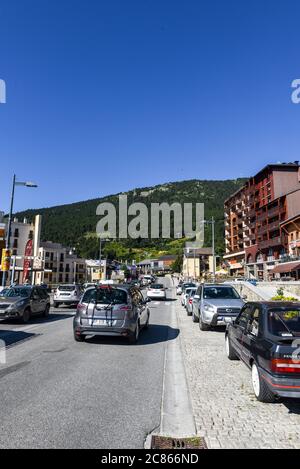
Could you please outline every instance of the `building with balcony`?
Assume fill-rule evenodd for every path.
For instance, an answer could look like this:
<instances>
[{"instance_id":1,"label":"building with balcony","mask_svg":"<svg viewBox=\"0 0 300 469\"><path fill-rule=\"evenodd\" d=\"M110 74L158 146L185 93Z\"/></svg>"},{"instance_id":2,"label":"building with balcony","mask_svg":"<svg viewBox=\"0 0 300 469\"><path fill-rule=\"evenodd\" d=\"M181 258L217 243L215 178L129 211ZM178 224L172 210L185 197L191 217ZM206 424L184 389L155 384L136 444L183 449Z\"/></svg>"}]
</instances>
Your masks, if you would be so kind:
<instances>
[{"instance_id":1,"label":"building with balcony","mask_svg":"<svg viewBox=\"0 0 300 469\"><path fill-rule=\"evenodd\" d=\"M48 242L41 242L38 252L38 256L35 267L36 273L35 283L38 284L44 283L49 284L72 283L84 283L87 278L87 271L86 260L79 258L73 250L58 243Z\"/></svg>"},{"instance_id":2,"label":"building with balcony","mask_svg":"<svg viewBox=\"0 0 300 469\"><path fill-rule=\"evenodd\" d=\"M184 278L189 279L199 279L208 275L212 275L214 270L213 265L214 260L212 248L204 248L188 249L184 249L182 274Z\"/></svg>"},{"instance_id":3,"label":"building with balcony","mask_svg":"<svg viewBox=\"0 0 300 469\"><path fill-rule=\"evenodd\" d=\"M286 233L281 228L282 222L300 213L300 172L299 161L292 163L281 163L268 165L255 175L249 179L245 185L225 201L225 233L226 253L224 258L229 266L232 275L239 275L254 276L258 278L267 279L271 276L270 272L279 261L282 256L286 255L288 247L288 239Z\"/></svg>"},{"instance_id":4,"label":"building with balcony","mask_svg":"<svg viewBox=\"0 0 300 469\"><path fill-rule=\"evenodd\" d=\"M32 240L32 249L31 256L33 257L37 255L40 241L41 225L42 218L39 214L35 218L34 222L30 223L26 218L21 221L16 218L13 219L11 226L10 244L12 259L11 258L10 274L6 282L10 282L11 276L14 276L14 281L17 283L23 283L24 261L25 252L28 241ZM4 248L6 243L6 239L8 227L8 220L3 218L0 224L0 247ZM33 258L28 272L30 280L32 278L33 274ZM2 271L1 273L1 282L2 280Z\"/></svg>"},{"instance_id":5,"label":"building with balcony","mask_svg":"<svg viewBox=\"0 0 300 469\"><path fill-rule=\"evenodd\" d=\"M287 250L286 255L280 257L280 262L275 266L271 272L273 278L279 280L283 277L288 277L296 280L300 280L300 212L299 214L281 223L281 233L287 237Z\"/></svg>"}]
</instances>

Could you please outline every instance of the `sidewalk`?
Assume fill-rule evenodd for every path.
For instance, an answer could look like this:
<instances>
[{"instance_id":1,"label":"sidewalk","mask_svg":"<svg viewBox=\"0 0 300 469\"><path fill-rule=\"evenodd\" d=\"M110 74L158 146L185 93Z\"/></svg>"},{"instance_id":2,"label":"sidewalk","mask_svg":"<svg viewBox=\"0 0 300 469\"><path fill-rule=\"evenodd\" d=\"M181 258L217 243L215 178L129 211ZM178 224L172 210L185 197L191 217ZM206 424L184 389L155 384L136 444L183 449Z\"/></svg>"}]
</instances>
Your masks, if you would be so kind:
<instances>
[{"instance_id":1,"label":"sidewalk","mask_svg":"<svg viewBox=\"0 0 300 469\"><path fill-rule=\"evenodd\" d=\"M224 349L224 330L203 332L199 330L198 324L194 324L191 319L177 301L175 306L181 335L182 348L193 409L198 434L205 437L209 448L300 448L300 404L295 401L286 401L282 403L270 404L264 404L257 401L252 391L251 382L251 374L245 365L240 362L232 362L227 359Z\"/></svg>"}]
</instances>

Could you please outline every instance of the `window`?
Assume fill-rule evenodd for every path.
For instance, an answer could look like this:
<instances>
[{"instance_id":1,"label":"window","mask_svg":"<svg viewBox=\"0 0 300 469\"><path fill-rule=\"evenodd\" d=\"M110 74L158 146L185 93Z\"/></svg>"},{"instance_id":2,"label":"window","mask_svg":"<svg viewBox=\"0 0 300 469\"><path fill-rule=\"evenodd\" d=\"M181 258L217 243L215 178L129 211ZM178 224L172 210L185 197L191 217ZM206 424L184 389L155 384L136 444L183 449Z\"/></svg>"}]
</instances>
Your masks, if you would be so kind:
<instances>
[{"instance_id":1,"label":"window","mask_svg":"<svg viewBox=\"0 0 300 469\"><path fill-rule=\"evenodd\" d=\"M18 248L18 241L19 240L15 239L13 244L13 248L16 249Z\"/></svg>"},{"instance_id":2,"label":"window","mask_svg":"<svg viewBox=\"0 0 300 469\"><path fill-rule=\"evenodd\" d=\"M89 303L106 304L104 305L113 304L127 304L127 295L126 291L120 289L114 288L98 288L92 289L86 291L83 298L83 303Z\"/></svg>"},{"instance_id":3,"label":"window","mask_svg":"<svg viewBox=\"0 0 300 469\"><path fill-rule=\"evenodd\" d=\"M32 240L33 238L33 231L30 231L29 234L29 239Z\"/></svg>"},{"instance_id":4,"label":"window","mask_svg":"<svg viewBox=\"0 0 300 469\"><path fill-rule=\"evenodd\" d=\"M219 286L221 287L205 287L204 290L204 296L203 294L204 299L239 299L240 297L239 295L235 289L231 287L223 287Z\"/></svg>"},{"instance_id":5,"label":"window","mask_svg":"<svg viewBox=\"0 0 300 469\"><path fill-rule=\"evenodd\" d=\"M293 309L288 308L284 309L278 309L270 310L268 314L268 327L271 334L279 336L292 335L298 336L300 332L300 309Z\"/></svg>"},{"instance_id":6,"label":"window","mask_svg":"<svg viewBox=\"0 0 300 469\"><path fill-rule=\"evenodd\" d=\"M17 238L19 237L19 230L17 227L14 232L14 237Z\"/></svg>"},{"instance_id":7,"label":"window","mask_svg":"<svg viewBox=\"0 0 300 469\"><path fill-rule=\"evenodd\" d=\"M256 307L250 317L248 325L248 329L249 333L255 336L258 336L259 332L259 325L260 311L258 307Z\"/></svg>"},{"instance_id":8,"label":"window","mask_svg":"<svg viewBox=\"0 0 300 469\"><path fill-rule=\"evenodd\" d=\"M236 324L240 326L241 328L245 329L249 320L251 314L252 308L253 307L249 305L245 305L247 306L244 306L241 312L236 321Z\"/></svg>"}]
</instances>

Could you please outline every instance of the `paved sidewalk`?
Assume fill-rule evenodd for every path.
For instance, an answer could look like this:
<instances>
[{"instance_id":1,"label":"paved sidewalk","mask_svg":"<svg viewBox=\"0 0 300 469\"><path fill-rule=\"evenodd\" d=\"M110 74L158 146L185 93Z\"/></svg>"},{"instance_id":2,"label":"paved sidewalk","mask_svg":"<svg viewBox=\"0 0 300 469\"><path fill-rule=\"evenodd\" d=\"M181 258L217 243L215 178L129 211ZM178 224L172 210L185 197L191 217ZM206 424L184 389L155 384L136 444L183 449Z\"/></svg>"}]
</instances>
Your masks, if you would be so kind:
<instances>
[{"instance_id":1,"label":"paved sidewalk","mask_svg":"<svg viewBox=\"0 0 300 469\"><path fill-rule=\"evenodd\" d=\"M206 438L209 448L300 448L300 404L295 401L288 401L272 404L264 404L257 401L252 391L250 372L243 363L228 361L224 349L224 331L213 331L203 332L199 330L198 324L194 324L183 308L176 302L176 310L178 317L182 348L193 408L198 434Z\"/></svg>"}]
</instances>

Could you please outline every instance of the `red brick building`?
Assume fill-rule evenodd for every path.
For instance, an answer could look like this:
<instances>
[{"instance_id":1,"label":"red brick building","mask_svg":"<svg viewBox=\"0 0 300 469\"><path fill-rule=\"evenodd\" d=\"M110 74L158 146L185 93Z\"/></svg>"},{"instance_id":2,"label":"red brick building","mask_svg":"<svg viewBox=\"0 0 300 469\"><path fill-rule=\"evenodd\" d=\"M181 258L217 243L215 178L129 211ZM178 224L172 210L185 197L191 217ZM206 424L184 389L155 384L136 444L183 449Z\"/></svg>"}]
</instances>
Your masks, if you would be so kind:
<instances>
[{"instance_id":1,"label":"red brick building","mask_svg":"<svg viewBox=\"0 0 300 469\"><path fill-rule=\"evenodd\" d=\"M233 275L240 275L253 276L260 278L268 279L273 268L283 258L288 254L288 239L286 234L280 227L282 222L300 213L300 169L299 162L288 163L269 164L254 176L250 178L242 188L225 201L225 231L226 253L224 259L230 264L230 270Z\"/></svg>"}]
</instances>

